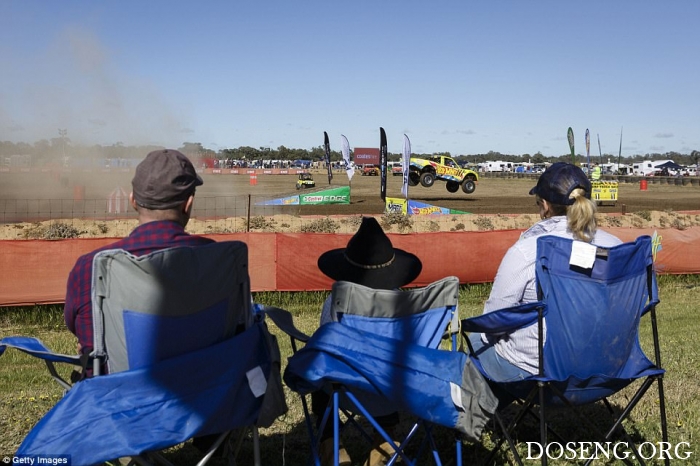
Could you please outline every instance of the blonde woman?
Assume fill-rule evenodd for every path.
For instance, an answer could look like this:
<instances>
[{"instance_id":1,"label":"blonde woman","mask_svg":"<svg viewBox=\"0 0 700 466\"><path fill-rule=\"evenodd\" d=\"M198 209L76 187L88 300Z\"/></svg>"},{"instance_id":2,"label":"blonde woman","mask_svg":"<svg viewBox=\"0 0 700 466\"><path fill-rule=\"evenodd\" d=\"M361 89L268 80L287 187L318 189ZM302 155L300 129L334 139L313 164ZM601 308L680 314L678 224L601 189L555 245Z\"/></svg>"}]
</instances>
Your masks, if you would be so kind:
<instances>
[{"instance_id":1,"label":"blonde woman","mask_svg":"<svg viewBox=\"0 0 700 466\"><path fill-rule=\"evenodd\" d=\"M535 196L541 220L524 232L516 243L510 247L501 262L489 297L484 306L484 313L536 301L537 297L535 277L536 245L538 236L553 235L591 243L597 246L610 247L622 243L617 237L598 229L595 218L596 204L590 199L591 191L590 181L578 166L562 162L551 164L539 178L536 186L528 193ZM538 372L538 360L537 323L513 332L497 335L471 334L470 339L484 369L493 380L506 382L520 380Z\"/></svg>"}]
</instances>

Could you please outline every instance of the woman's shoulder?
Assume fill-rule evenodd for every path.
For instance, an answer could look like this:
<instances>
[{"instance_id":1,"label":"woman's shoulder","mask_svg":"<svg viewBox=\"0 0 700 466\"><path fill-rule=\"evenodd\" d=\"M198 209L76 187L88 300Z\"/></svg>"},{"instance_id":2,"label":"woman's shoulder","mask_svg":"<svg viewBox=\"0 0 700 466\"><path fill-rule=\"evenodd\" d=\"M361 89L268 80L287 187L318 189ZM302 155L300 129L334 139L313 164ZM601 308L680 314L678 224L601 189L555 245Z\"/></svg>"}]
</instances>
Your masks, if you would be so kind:
<instances>
[{"instance_id":1,"label":"woman's shoulder","mask_svg":"<svg viewBox=\"0 0 700 466\"><path fill-rule=\"evenodd\" d=\"M610 247L618 245L624 243L619 238L612 234L600 229L598 229L594 238L593 243L598 246L605 247Z\"/></svg>"}]
</instances>

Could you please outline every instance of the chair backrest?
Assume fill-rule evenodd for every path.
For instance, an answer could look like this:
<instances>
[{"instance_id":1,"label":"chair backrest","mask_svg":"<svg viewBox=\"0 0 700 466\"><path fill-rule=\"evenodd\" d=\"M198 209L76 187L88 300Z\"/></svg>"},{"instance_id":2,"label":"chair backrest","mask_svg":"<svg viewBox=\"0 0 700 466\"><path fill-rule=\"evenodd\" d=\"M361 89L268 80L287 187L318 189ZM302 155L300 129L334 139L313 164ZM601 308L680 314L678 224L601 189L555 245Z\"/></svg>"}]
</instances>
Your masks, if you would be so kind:
<instances>
[{"instance_id":1,"label":"chair backrest","mask_svg":"<svg viewBox=\"0 0 700 466\"><path fill-rule=\"evenodd\" d=\"M448 323L452 322L452 331L457 332L458 315L459 279L453 276L441 279L424 287L405 290L379 290L345 281L335 282L332 287L331 319L345 325L384 336L433 348L439 345Z\"/></svg>"},{"instance_id":2,"label":"chair backrest","mask_svg":"<svg viewBox=\"0 0 700 466\"><path fill-rule=\"evenodd\" d=\"M544 347L544 374L548 379L565 380L572 377L581 380L592 378L615 379L636 378L645 370L654 367L639 346L638 329L640 318L645 312L658 303L658 293L653 266L650 237L644 235L635 241L608 248L598 248L588 245L583 245L583 256L595 254L595 259L591 268L579 266L579 259L572 259L572 248L576 248L574 256L580 253L578 246L582 246L580 242L553 236L538 237L536 274L541 300L547 305L546 324L546 339Z\"/></svg>"},{"instance_id":3,"label":"chair backrest","mask_svg":"<svg viewBox=\"0 0 700 466\"><path fill-rule=\"evenodd\" d=\"M253 319L248 270L248 255L246 243L236 241L227 241L192 247L173 247L137 257L123 250L109 250L98 253L94 258L92 292L95 356L106 357L110 373L147 366L170 357L201 349L222 341L251 325Z\"/></svg>"}]
</instances>

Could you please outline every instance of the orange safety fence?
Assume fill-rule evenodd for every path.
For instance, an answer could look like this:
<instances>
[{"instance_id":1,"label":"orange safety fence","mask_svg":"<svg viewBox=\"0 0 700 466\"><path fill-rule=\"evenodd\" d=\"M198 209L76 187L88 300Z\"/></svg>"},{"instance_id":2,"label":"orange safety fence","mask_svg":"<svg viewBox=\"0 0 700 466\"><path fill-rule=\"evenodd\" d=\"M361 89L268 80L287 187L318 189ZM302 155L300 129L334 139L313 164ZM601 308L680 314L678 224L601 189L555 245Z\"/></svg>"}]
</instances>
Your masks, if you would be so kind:
<instances>
[{"instance_id":1,"label":"orange safety fence","mask_svg":"<svg viewBox=\"0 0 700 466\"><path fill-rule=\"evenodd\" d=\"M79 256L99 247L115 242L116 238L39 240L0 240L0 306L12 306L58 303L64 302L66 280L70 270ZM351 234L283 233L239 233L229 234L204 235L219 241L238 240L246 242L249 247L249 271L253 291L298 291L329 290L332 282L318 270L316 261L320 254L330 249L345 247ZM522 230L504 230L483 232L448 232L397 234L388 234L394 246L415 253L423 263L423 271L410 286L422 286L450 274L459 277L461 283L484 283L493 281L499 264L506 251L518 238ZM605 228L625 241L631 241L641 235L651 235L654 239L654 253L657 272L665 274L700 274L700 227L692 227L684 230Z\"/></svg>"}]
</instances>

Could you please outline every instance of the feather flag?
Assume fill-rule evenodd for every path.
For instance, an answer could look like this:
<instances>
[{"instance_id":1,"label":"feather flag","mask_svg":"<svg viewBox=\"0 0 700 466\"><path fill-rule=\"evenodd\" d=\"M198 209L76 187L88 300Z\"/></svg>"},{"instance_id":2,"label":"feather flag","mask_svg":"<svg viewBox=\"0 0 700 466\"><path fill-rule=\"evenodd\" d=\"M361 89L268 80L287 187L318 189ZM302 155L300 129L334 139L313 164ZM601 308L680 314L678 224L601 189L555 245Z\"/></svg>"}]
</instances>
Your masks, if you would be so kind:
<instances>
[{"instance_id":1,"label":"feather flag","mask_svg":"<svg viewBox=\"0 0 700 466\"><path fill-rule=\"evenodd\" d=\"M347 175L350 182L354 174L355 170L353 162L351 162L350 157L350 149L348 140L345 136L341 134L341 149L342 155L344 162Z\"/></svg>"},{"instance_id":2,"label":"feather flag","mask_svg":"<svg viewBox=\"0 0 700 466\"><path fill-rule=\"evenodd\" d=\"M408 199L408 189L409 171L411 152L411 145L408 136L404 134L404 142L403 153L402 166L403 182L401 191L405 198Z\"/></svg>"},{"instance_id":3,"label":"feather flag","mask_svg":"<svg viewBox=\"0 0 700 466\"><path fill-rule=\"evenodd\" d=\"M573 131L571 127L569 127L567 133L567 137L569 145L572 158L572 163L575 164L575 154L574 139L574 135Z\"/></svg>"},{"instance_id":4,"label":"feather flag","mask_svg":"<svg viewBox=\"0 0 700 466\"><path fill-rule=\"evenodd\" d=\"M623 127L621 127L620 140L619 150L618 159L618 173L621 174L621 167L620 169L621 159L622 141Z\"/></svg>"},{"instance_id":5,"label":"feather flag","mask_svg":"<svg viewBox=\"0 0 700 466\"><path fill-rule=\"evenodd\" d=\"M325 157L325 161L327 168L328 178L329 186L333 177L331 164L330 157L331 153L330 148L329 138L327 132L324 131L324 143Z\"/></svg>"},{"instance_id":6,"label":"feather flag","mask_svg":"<svg viewBox=\"0 0 700 466\"><path fill-rule=\"evenodd\" d=\"M385 130L380 126L380 179L381 177L380 186L380 196L383 202L386 200L387 176L387 140Z\"/></svg>"},{"instance_id":7,"label":"feather flag","mask_svg":"<svg viewBox=\"0 0 700 466\"><path fill-rule=\"evenodd\" d=\"M586 129L585 134L585 140L587 159L587 164L589 172L590 174L590 136L589 129Z\"/></svg>"}]
</instances>

